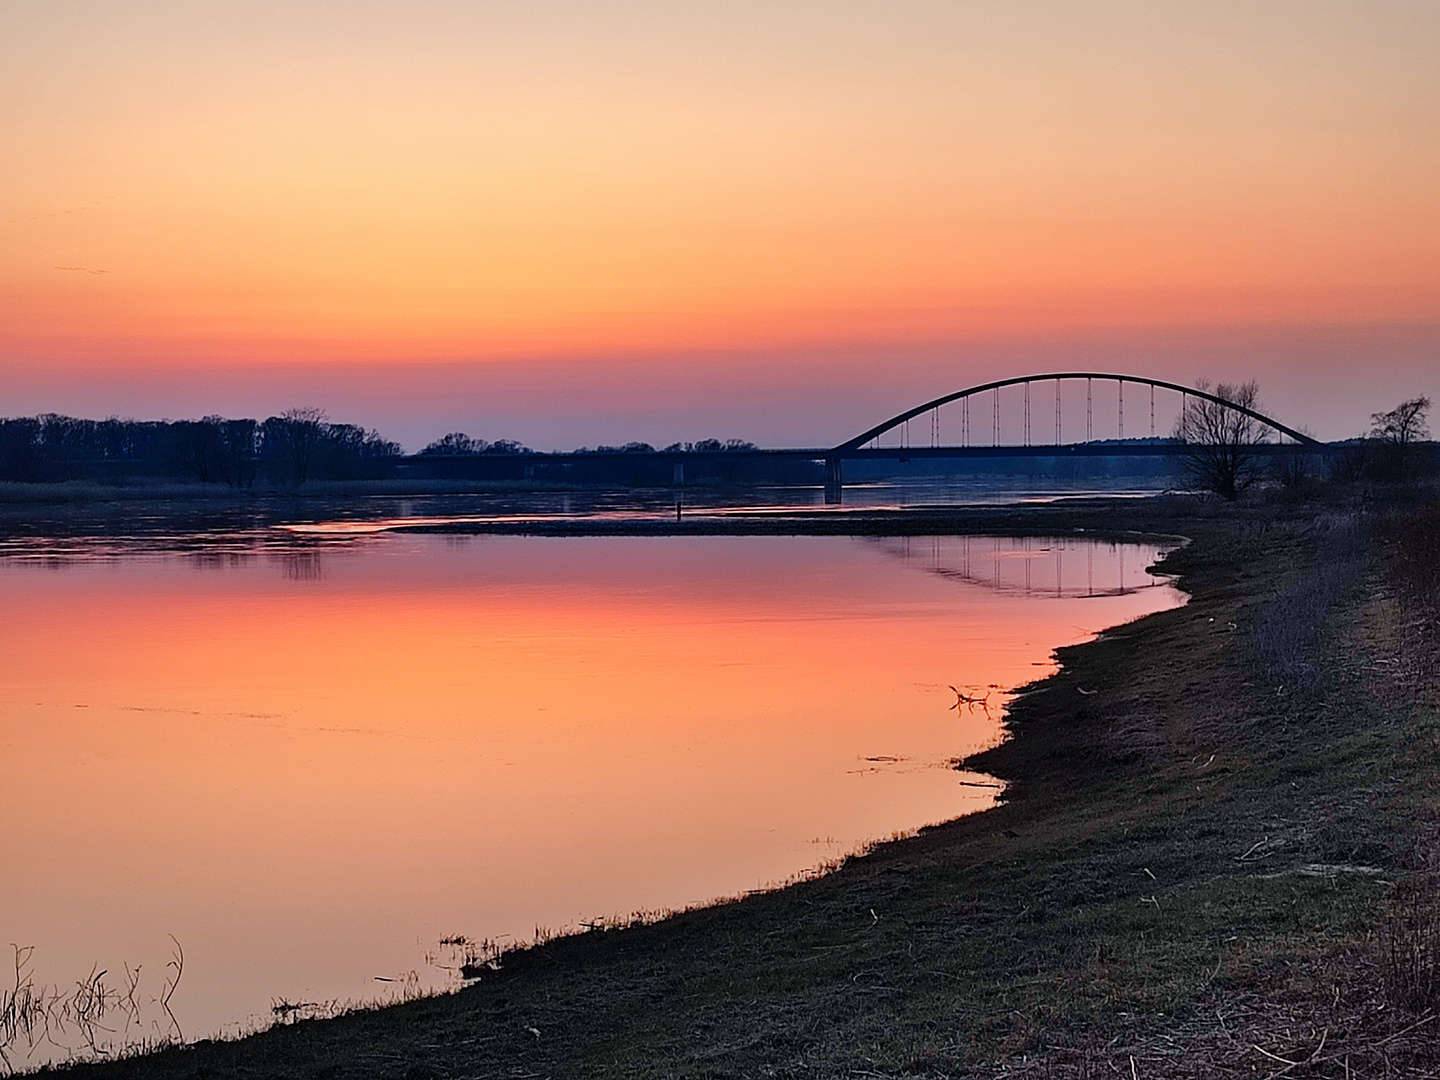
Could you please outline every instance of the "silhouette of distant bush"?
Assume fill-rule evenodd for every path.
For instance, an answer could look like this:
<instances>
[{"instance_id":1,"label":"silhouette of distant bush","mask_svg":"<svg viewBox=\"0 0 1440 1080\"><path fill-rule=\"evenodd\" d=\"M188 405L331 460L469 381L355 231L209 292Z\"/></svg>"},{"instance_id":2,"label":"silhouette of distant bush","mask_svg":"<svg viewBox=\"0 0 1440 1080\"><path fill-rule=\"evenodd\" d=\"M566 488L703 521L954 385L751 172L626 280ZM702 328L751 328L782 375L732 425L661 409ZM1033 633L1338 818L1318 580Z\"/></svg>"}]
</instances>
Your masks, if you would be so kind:
<instances>
[{"instance_id":1,"label":"silhouette of distant bush","mask_svg":"<svg viewBox=\"0 0 1440 1080\"><path fill-rule=\"evenodd\" d=\"M419 451L419 456L464 456L477 455L487 451L490 445L485 439L473 439L464 432L452 432L432 442Z\"/></svg>"},{"instance_id":2,"label":"silhouette of distant bush","mask_svg":"<svg viewBox=\"0 0 1440 1080\"><path fill-rule=\"evenodd\" d=\"M528 447L514 440L501 439L489 444L482 452L486 454L519 454L531 452Z\"/></svg>"},{"instance_id":3,"label":"silhouette of distant bush","mask_svg":"<svg viewBox=\"0 0 1440 1080\"><path fill-rule=\"evenodd\" d=\"M711 438L692 442L678 442L668 445L664 448L664 452L675 453L683 452L692 453L709 453L751 451L758 449L753 442L737 439L731 439L723 441Z\"/></svg>"},{"instance_id":4,"label":"silhouette of distant bush","mask_svg":"<svg viewBox=\"0 0 1440 1080\"><path fill-rule=\"evenodd\" d=\"M587 448L582 448L576 453L604 453L608 454L621 453L654 453L655 449L652 445L644 442L632 441L619 446L601 444L591 451Z\"/></svg>"},{"instance_id":5,"label":"silhouette of distant bush","mask_svg":"<svg viewBox=\"0 0 1440 1080\"><path fill-rule=\"evenodd\" d=\"M453 432L429 444L419 451L417 456L425 457L444 456L512 455L533 452L528 448L516 440L502 439L491 442L478 438L473 438L462 432Z\"/></svg>"}]
</instances>

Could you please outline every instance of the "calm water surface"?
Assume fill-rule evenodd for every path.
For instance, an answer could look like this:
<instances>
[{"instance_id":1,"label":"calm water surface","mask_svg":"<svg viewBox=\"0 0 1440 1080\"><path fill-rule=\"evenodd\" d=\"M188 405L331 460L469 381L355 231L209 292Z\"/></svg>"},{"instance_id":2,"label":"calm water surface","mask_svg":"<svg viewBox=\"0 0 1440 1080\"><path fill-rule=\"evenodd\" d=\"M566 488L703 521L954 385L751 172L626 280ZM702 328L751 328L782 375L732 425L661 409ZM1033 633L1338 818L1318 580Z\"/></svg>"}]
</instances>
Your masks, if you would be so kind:
<instances>
[{"instance_id":1,"label":"calm water surface","mask_svg":"<svg viewBox=\"0 0 1440 1080\"><path fill-rule=\"evenodd\" d=\"M1182 602L1179 592L1146 572L1160 548L1069 539L764 537L546 538L380 534L313 542L273 530L208 548L202 542L160 550L28 540L0 561L0 758L6 767L6 828L0 832L0 941L35 947L26 967L35 983L69 987L97 971L146 1007L98 1043L180 1032L188 1039L268 1023L273 1004L375 999L458 982L446 936L530 939L538 927L573 927L587 919L687 905L785 880L881 837L987 807L998 793L990 778L957 772L950 762L1002 738L1004 691L1051 671L1050 651L1114 624ZM185 954L166 1015L159 1002L175 975L176 941ZM956 703L958 688L986 705Z\"/></svg>"},{"instance_id":2,"label":"calm water surface","mask_svg":"<svg viewBox=\"0 0 1440 1080\"><path fill-rule=\"evenodd\" d=\"M45 504L0 504L0 555L54 557L133 553L138 550L184 550L213 556L288 545L292 537L271 527L281 523L365 531L390 523L425 520L673 519L677 499L689 518L805 511L840 515L865 510L965 506L1016 506L1090 498L1138 498L1160 494L1157 486L1046 481L1014 477L981 478L918 478L847 485L842 506L825 506L823 488L801 486L462 492L448 494L290 497L265 494L239 501L84 502Z\"/></svg>"}]
</instances>

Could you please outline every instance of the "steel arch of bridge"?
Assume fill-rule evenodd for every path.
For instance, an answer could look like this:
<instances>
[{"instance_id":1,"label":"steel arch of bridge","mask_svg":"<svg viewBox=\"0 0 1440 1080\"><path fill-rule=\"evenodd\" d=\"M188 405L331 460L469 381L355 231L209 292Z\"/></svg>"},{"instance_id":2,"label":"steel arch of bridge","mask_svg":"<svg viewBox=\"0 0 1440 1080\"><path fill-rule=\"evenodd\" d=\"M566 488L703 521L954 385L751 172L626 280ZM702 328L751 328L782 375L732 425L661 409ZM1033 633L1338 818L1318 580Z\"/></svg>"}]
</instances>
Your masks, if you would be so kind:
<instances>
[{"instance_id":1,"label":"steel arch of bridge","mask_svg":"<svg viewBox=\"0 0 1440 1080\"><path fill-rule=\"evenodd\" d=\"M1087 372L1060 372L1003 379L976 385L929 401L901 413L827 451L827 457L832 459L843 457L847 452L861 450L865 443L899 426L909 420L952 402L1013 385L1069 380L1096 380L1113 381L1119 384L1130 383L1169 390L1206 400L1243 414L1307 447L1322 449L1324 444L1258 412L1199 389L1156 379L1111 373Z\"/></svg>"}]
</instances>

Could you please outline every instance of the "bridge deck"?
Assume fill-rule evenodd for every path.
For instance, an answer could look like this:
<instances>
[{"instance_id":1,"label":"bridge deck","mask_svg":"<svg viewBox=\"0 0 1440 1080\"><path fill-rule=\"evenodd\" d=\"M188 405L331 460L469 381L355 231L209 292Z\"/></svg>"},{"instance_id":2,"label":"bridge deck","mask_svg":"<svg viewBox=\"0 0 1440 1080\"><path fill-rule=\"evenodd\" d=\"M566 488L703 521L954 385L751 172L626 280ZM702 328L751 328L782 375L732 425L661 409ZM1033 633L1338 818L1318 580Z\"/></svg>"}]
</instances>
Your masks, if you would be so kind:
<instances>
[{"instance_id":1,"label":"bridge deck","mask_svg":"<svg viewBox=\"0 0 1440 1080\"><path fill-rule=\"evenodd\" d=\"M893 460L975 458L1156 457L1182 455L1186 450L1185 443L1128 441L1030 445L932 446L838 449L834 448L758 448L751 450L708 452L663 451L539 452L498 455L415 455L407 460L418 462L506 461L529 464L562 464L592 462L658 461L679 464L691 462L736 462L772 458L819 460ZM1246 451L1264 455L1333 452L1340 448L1332 444L1257 443L1247 447Z\"/></svg>"}]
</instances>

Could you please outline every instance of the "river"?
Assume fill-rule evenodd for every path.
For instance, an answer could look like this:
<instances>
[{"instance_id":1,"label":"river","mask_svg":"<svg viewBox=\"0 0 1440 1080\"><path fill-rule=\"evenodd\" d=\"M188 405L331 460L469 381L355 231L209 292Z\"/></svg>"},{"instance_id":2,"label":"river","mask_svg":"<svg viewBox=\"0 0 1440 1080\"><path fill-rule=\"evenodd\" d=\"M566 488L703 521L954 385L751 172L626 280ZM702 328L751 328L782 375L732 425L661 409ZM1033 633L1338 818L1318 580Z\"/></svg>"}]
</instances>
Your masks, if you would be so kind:
<instances>
[{"instance_id":1,"label":"river","mask_svg":"<svg viewBox=\"0 0 1440 1080\"><path fill-rule=\"evenodd\" d=\"M108 1011L106 1024L57 1025L59 1049L13 1039L6 1051L16 1066L148 1039L234 1034L289 1016L459 985L459 964L478 941L523 942L550 931L707 902L808 874L872 841L988 807L1002 790L994 779L956 770L954 760L1001 740L1008 692L1053 670L1051 650L1184 599L1166 580L1148 573L1162 546L1061 539L736 536L565 538L347 533L317 537L259 525L249 532L171 543L26 539L0 558L0 746L7 808L0 838L0 941L20 946L21 984L69 997L89 979Z\"/></svg>"}]
</instances>

